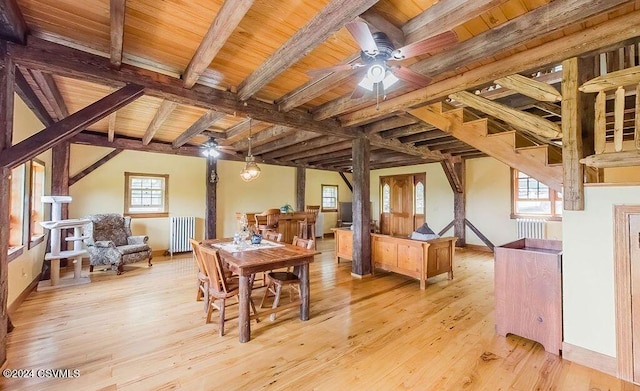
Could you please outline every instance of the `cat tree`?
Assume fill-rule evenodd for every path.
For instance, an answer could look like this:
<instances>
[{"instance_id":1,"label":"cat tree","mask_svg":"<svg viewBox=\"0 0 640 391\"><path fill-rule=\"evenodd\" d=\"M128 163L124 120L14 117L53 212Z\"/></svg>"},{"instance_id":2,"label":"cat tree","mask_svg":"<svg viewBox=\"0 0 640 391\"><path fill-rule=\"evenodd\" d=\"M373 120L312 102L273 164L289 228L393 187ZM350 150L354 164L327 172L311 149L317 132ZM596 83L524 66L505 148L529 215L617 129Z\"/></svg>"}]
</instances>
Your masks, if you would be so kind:
<instances>
[{"instance_id":1,"label":"cat tree","mask_svg":"<svg viewBox=\"0 0 640 391\"><path fill-rule=\"evenodd\" d=\"M45 253L45 259L50 261L50 281L41 281L38 286L38 290L42 290L54 287L74 285L82 284L90 282L90 278L81 276L82 262L82 258L88 255L87 251L82 246L82 241L84 238L81 234L81 227L90 221L87 219L62 219L62 205L72 201L72 197L68 196L43 196L41 199L43 203L50 203L52 220L40 222L43 227L50 230L50 238L51 252ZM74 275L73 279L60 279L60 259L67 259L74 264ZM61 244L62 240L61 231L67 229L74 228L74 235L63 239L68 242L73 242L73 250L61 250Z\"/></svg>"}]
</instances>

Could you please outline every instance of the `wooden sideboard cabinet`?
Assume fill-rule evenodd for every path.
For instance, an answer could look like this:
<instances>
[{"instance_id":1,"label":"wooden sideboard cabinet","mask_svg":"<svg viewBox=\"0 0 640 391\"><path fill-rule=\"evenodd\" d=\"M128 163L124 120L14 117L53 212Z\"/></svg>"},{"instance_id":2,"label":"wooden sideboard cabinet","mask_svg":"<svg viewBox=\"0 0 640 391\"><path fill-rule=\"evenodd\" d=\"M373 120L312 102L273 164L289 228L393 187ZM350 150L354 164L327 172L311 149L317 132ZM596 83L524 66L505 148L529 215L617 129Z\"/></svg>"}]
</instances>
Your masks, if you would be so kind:
<instances>
[{"instance_id":1,"label":"wooden sideboard cabinet","mask_svg":"<svg viewBox=\"0 0 640 391\"><path fill-rule=\"evenodd\" d=\"M453 279L453 269L452 265L457 237L447 237L426 241L421 241L372 233L371 237L372 245L372 261L373 267L413 277L420 281L420 289L426 289L426 279L444 273L448 273L448 278ZM353 260L353 232L347 228L332 229L335 236L336 261L338 262L342 259Z\"/></svg>"},{"instance_id":2,"label":"wooden sideboard cabinet","mask_svg":"<svg viewBox=\"0 0 640 391\"><path fill-rule=\"evenodd\" d=\"M531 239L525 238L495 248L495 310L496 334L504 336L510 333L538 342L543 345L547 352L558 354L562 348L562 278L561 271L562 241Z\"/></svg>"}]
</instances>

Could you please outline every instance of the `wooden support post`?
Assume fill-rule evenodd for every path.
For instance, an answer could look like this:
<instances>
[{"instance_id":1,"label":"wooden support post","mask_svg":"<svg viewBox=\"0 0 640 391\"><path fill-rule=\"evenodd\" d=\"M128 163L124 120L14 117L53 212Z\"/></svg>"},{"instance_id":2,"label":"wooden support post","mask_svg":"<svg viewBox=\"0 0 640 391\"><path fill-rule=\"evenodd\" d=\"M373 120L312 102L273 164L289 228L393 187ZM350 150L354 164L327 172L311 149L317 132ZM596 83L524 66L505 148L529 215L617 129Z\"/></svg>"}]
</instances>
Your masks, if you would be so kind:
<instances>
[{"instance_id":1,"label":"wooden support post","mask_svg":"<svg viewBox=\"0 0 640 391\"><path fill-rule=\"evenodd\" d=\"M305 211L305 203L306 181L306 169L302 167L296 167L296 211Z\"/></svg>"},{"instance_id":2,"label":"wooden support post","mask_svg":"<svg viewBox=\"0 0 640 391\"><path fill-rule=\"evenodd\" d=\"M0 167L0 228L0 275L0 367L5 367L7 356L7 336L8 314L7 308L8 290L8 254L10 215L10 176L11 170L7 167ZM7 54L5 41L0 41L0 152L12 146L13 122L15 65Z\"/></svg>"},{"instance_id":3,"label":"wooden support post","mask_svg":"<svg viewBox=\"0 0 640 391\"><path fill-rule=\"evenodd\" d=\"M352 149L353 175L354 184L353 189L352 208L353 222L353 251L352 274L361 276L371 274L372 270L371 255L370 214L370 171L369 167L370 149L370 144L369 140L363 137L354 139Z\"/></svg>"},{"instance_id":4,"label":"wooden support post","mask_svg":"<svg viewBox=\"0 0 640 391\"><path fill-rule=\"evenodd\" d=\"M205 178L206 184L206 218L205 223L206 227L205 232L205 239L214 239L218 236L216 232L217 228L216 220L217 218L217 211L216 207L217 199L217 183L218 179L217 172L217 160L212 158L206 158L206 174Z\"/></svg>"},{"instance_id":5,"label":"wooden support post","mask_svg":"<svg viewBox=\"0 0 640 391\"><path fill-rule=\"evenodd\" d=\"M578 88L584 82L592 78L593 70L593 63L590 68L581 60L575 57L570 59L563 61L562 100L563 169L563 197L565 210L584 210L584 167L579 161L584 156L583 141L583 128L590 126L592 130L594 121L593 115L593 103L586 106Z\"/></svg>"},{"instance_id":6,"label":"wooden support post","mask_svg":"<svg viewBox=\"0 0 640 391\"><path fill-rule=\"evenodd\" d=\"M53 146L52 151L52 175L51 194L56 196L63 195L69 195L69 174L70 152L70 141L63 141ZM63 202L62 207L61 219L68 219L68 204Z\"/></svg>"},{"instance_id":7,"label":"wooden support post","mask_svg":"<svg viewBox=\"0 0 640 391\"><path fill-rule=\"evenodd\" d=\"M465 177L465 159L461 162L453 164L454 171L461 186L461 191L459 192L454 191L454 234L458 239L456 245L459 247L466 247L466 231L465 227L466 213L466 200Z\"/></svg>"}]
</instances>

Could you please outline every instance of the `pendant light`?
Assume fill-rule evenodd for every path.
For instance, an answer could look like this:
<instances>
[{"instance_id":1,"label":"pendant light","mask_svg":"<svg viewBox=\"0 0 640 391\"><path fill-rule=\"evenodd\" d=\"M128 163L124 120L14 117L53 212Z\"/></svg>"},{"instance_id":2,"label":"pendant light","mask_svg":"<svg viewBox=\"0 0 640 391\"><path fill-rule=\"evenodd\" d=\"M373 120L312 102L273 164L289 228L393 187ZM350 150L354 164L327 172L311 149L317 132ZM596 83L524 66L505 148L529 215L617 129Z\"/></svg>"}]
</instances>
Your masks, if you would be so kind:
<instances>
[{"instance_id":1,"label":"pendant light","mask_svg":"<svg viewBox=\"0 0 640 391\"><path fill-rule=\"evenodd\" d=\"M251 153L251 118L249 118L249 121L248 154L245 159L245 166L241 172L240 175L243 180L247 182L251 181L255 179L260 175L261 171L257 165L255 161L255 157Z\"/></svg>"}]
</instances>

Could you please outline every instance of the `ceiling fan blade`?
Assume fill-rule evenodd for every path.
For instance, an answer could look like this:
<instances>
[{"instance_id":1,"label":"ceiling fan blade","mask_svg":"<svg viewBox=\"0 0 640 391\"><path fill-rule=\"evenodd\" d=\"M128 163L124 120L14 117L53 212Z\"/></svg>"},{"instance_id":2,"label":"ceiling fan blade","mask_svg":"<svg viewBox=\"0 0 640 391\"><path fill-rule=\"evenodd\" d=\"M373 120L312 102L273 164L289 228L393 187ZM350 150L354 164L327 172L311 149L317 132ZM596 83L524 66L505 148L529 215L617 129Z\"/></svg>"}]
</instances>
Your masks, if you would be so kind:
<instances>
[{"instance_id":1,"label":"ceiling fan blade","mask_svg":"<svg viewBox=\"0 0 640 391\"><path fill-rule=\"evenodd\" d=\"M442 48L452 45L458 42L457 35L452 31L448 31L427 39L407 45L394 51L391 59L396 60L402 60L420 55Z\"/></svg>"},{"instance_id":2,"label":"ceiling fan blade","mask_svg":"<svg viewBox=\"0 0 640 391\"><path fill-rule=\"evenodd\" d=\"M416 72L406 67L399 66L391 68L392 73L397 77L402 80L410 83L415 85L419 87L425 87L430 84L432 79L426 76Z\"/></svg>"},{"instance_id":3,"label":"ceiling fan blade","mask_svg":"<svg viewBox=\"0 0 640 391\"><path fill-rule=\"evenodd\" d=\"M334 66L322 68L314 69L307 71L307 75L313 78L319 77L331 73L348 71L352 71L358 68L364 66L358 62L354 64L341 64Z\"/></svg>"},{"instance_id":4,"label":"ceiling fan blade","mask_svg":"<svg viewBox=\"0 0 640 391\"><path fill-rule=\"evenodd\" d=\"M350 97L352 99L359 99L363 97L365 95L366 91L364 88L358 85L356 85L356 86Z\"/></svg>"},{"instance_id":5,"label":"ceiling fan blade","mask_svg":"<svg viewBox=\"0 0 640 391\"><path fill-rule=\"evenodd\" d=\"M371 32L367 24L363 22L357 21L353 21L346 24L347 29L364 52L370 55L374 55L379 52L377 45Z\"/></svg>"}]
</instances>

